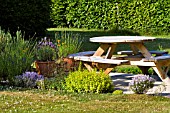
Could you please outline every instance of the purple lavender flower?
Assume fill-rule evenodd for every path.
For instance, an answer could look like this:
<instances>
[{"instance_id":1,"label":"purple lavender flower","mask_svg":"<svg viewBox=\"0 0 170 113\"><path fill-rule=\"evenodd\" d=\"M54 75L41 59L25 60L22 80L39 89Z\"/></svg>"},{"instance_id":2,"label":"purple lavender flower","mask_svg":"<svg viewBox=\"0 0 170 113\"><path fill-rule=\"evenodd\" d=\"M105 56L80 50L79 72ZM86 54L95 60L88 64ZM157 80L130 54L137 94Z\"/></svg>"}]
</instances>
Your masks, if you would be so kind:
<instances>
[{"instance_id":1,"label":"purple lavender flower","mask_svg":"<svg viewBox=\"0 0 170 113\"><path fill-rule=\"evenodd\" d=\"M48 46L55 49L56 48L55 44L53 44L50 40L49 38L47 41L47 37L44 37L38 44L39 49L40 48L44 46Z\"/></svg>"},{"instance_id":2,"label":"purple lavender flower","mask_svg":"<svg viewBox=\"0 0 170 113\"><path fill-rule=\"evenodd\" d=\"M26 87L32 87L32 88L36 86L38 81L43 80L44 80L44 77L41 75L39 75L35 72L26 72L21 75L16 76L15 78L15 82L17 86Z\"/></svg>"},{"instance_id":3,"label":"purple lavender flower","mask_svg":"<svg viewBox=\"0 0 170 113\"><path fill-rule=\"evenodd\" d=\"M149 75L144 75L140 74L136 76L135 76L129 84L130 89L136 93L144 93L144 91L146 91L148 89L153 87L154 85L155 79L152 79L154 78L147 76Z\"/></svg>"}]
</instances>

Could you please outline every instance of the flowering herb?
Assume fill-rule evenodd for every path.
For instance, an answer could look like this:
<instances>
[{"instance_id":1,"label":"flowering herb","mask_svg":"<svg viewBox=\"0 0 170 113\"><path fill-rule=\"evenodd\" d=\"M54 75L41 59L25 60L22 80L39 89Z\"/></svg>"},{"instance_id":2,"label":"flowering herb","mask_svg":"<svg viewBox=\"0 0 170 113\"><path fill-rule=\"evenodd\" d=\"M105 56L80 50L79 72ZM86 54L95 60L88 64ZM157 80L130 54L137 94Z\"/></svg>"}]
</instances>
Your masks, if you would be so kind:
<instances>
[{"instance_id":1,"label":"flowering herb","mask_svg":"<svg viewBox=\"0 0 170 113\"><path fill-rule=\"evenodd\" d=\"M35 72L26 72L21 75L16 76L15 79L15 83L16 85L21 87L32 88L37 86L37 82L43 80L44 80L44 76L43 75L39 75Z\"/></svg>"},{"instance_id":2,"label":"flowering herb","mask_svg":"<svg viewBox=\"0 0 170 113\"><path fill-rule=\"evenodd\" d=\"M58 54L59 58L66 57L70 54L76 53L79 52L82 46L83 42L83 38L78 34L76 34L64 32L65 33L61 33L61 35L56 34L58 33L55 34L57 49L58 47Z\"/></svg>"},{"instance_id":3,"label":"flowering herb","mask_svg":"<svg viewBox=\"0 0 170 113\"><path fill-rule=\"evenodd\" d=\"M57 50L55 44L54 44L49 40L51 39L47 39L46 37L42 39L37 46L37 50L36 55L38 61L51 61L56 59L57 57Z\"/></svg>"},{"instance_id":4,"label":"flowering herb","mask_svg":"<svg viewBox=\"0 0 170 113\"><path fill-rule=\"evenodd\" d=\"M129 84L130 89L134 92L138 94L144 93L144 92L150 88L152 88L154 85L155 79L153 79L153 78L146 75L138 74L140 75L135 76Z\"/></svg>"},{"instance_id":5,"label":"flowering herb","mask_svg":"<svg viewBox=\"0 0 170 113\"><path fill-rule=\"evenodd\" d=\"M54 49L56 49L55 43L54 45L53 42L49 41L51 40L46 38L48 37L44 37L39 43L38 46L39 48L48 46Z\"/></svg>"}]
</instances>

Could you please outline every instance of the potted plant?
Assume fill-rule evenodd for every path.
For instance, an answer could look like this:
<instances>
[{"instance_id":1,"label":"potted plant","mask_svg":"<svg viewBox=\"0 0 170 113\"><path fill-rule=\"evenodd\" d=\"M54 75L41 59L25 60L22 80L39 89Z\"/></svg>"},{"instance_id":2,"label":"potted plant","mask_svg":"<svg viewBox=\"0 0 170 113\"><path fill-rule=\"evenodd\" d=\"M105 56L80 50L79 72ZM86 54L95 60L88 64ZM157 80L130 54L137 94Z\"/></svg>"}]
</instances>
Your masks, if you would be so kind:
<instances>
[{"instance_id":1,"label":"potted plant","mask_svg":"<svg viewBox=\"0 0 170 113\"><path fill-rule=\"evenodd\" d=\"M44 75L46 77L50 76L53 73L56 66L55 61L57 57L57 51L56 46L49 40L51 39L47 39L46 37L44 38L39 42L37 46L36 57L35 65L38 72L38 74Z\"/></svg>"},{"instance_id":2,"label":"potted plant","mask_svg":"<svg viewBox=\"0 0 170 113\"><path fill-rule=\"evenodd\" d=\"M74 65L75 63L73 59L68 57L69 54L71 54L79 52L81 48L83 43L83 39L82 38L79 34L75 34L71 33L62 32L61 35L57 35L56 33L56 37L58 52L58 56L61 60L62 58L62 61L66 63L66 69L69 70L71 69L69 68L76 66Z\"/></svg>"}]
</instances>

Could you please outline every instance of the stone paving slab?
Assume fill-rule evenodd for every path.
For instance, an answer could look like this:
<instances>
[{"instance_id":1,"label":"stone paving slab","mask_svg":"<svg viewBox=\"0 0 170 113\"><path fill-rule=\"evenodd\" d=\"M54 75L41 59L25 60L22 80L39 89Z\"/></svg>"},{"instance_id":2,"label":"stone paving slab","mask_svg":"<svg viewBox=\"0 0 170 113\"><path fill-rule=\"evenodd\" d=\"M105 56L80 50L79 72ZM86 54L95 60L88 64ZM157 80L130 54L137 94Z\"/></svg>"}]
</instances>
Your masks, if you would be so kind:
<instances>
[{"instance_id":1,"label":"stone paving slab","mask_svg":"<svg viewBox=\"0 0 170 113\"><path fill-rule=\"evenodd\" d=\"M109 74L115 86L115 89L118 89L123 90L124 94L133 94L132 90L131 92L129 88L129 83L132 79L134 76L133 74L117 73L111 73ZM170 98L170 79L166 80L166 82L164 82L156 75L151 75L151 77L153 77L156 81L153 88L149 90L148 91L146 94L152 94L164 96Z\"/></svg>"}]
</instances>

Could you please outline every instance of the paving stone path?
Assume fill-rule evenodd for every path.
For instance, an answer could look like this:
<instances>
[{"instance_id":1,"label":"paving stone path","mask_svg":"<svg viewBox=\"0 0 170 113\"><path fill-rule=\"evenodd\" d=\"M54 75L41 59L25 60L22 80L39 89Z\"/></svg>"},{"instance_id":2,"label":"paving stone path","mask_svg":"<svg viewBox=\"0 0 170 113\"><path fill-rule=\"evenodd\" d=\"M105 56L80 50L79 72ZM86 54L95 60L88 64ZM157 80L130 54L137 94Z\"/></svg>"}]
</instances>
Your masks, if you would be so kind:
<instances>
[{"instance_id":1,"label":"paving stone path","mask_svg":"<svg viewBox=\"0 0 170 113\"><path fill-rule=\"evenodd\" d=\"M124 94L134 94L132 93L134 92L130 91L129 86L128 87L130 81L131 81L134 76L133 74L117 73L111 73L109 74L115 86L115 89L118 89L123 90ZM149 90L148 91L146 94L151 94L163 96L170 98L170 79L166 80L166 82L162 82L162 80L156 75L151 75L151 77L152 77L156 80L155 84L153 88Z\"/></svg>"}]
</instances>

